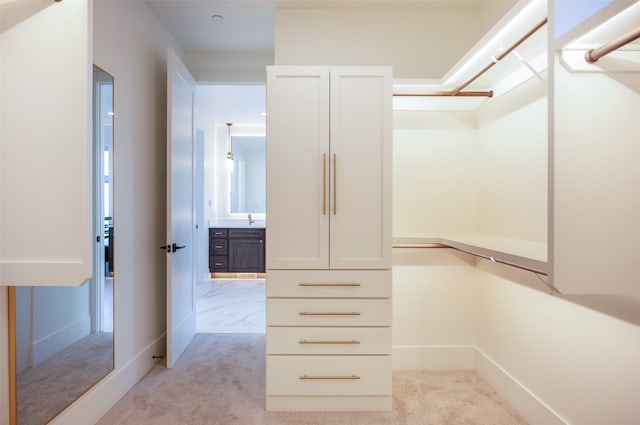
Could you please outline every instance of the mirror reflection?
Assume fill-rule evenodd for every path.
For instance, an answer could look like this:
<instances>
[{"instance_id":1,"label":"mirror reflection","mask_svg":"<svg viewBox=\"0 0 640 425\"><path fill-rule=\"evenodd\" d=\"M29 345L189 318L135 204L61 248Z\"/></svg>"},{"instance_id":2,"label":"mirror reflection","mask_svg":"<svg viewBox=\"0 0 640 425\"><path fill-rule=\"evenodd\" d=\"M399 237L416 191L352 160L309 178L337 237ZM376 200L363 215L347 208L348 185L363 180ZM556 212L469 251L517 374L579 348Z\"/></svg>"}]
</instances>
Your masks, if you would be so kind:
<instances>
[{"instance_id":1,"label":"mirror reflection","mask_svg":"<svg viewBox=\"0 0 640 425\"><path fill-rule=\"evenodd\" d=\"M266 186L265 182L266 170L266 137L262 136L233 136L234 171L231 175L230 202L230 213L260 213L264 214L266 211Z\"/></svg>"},{"instance_id":2,"label":"mirror reflection","mask_svg":"<svg viewBox=\"0 0 640 425\"><path fill-rule=\"evenodd\" d=\"M114 267L113 166L113 77L95 65L93 71L94 170L93 193L94 252L93 278L80 287L16 287L11 296L15 314L13 321L15 329L15 337L12 342L15 361L15 377L16 423L36 425L45 424L113 369L113 289L115 272Z\"/></svg>"}]
</instances>

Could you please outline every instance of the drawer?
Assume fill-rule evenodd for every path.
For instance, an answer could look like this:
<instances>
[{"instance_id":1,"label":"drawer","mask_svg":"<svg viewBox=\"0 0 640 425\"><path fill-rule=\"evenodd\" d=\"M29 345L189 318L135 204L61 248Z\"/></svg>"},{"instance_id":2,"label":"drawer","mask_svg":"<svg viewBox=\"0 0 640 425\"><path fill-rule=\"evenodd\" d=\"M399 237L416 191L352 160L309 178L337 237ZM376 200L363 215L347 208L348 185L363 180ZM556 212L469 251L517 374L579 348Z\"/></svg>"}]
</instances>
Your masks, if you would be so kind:
<instances>
[{"instance_id":1,"label":"drawer","mask_svg":"<svg viewBox=\"0 0 640 425\"><path fill-rule=\"evenodd\" d=\"M385 355L391 354L392 336L390 327L371 328L301 327L267 327L266 348L267 354L310 355Z\"/></svg>"},{"instance_id":2,"label":"drawer","mask_svg":"<svg viewBox=\"0 0 640 425\"><path fill-rule=\"evenodd\" d=\"M265 229L261 228L229 228L228 231L228 238L255 238L264 240L265 236Z\"/></svg>"},{"instance_id":3,"label":"drawer","mask_svg":"<svg viewBox=\"0 0 640 425\"><path fill-rule=\"evenodd\" d=\"M210 228L209 231L209 238L226 238L228 229L224 228Z\"/></svg>"},{"instance_id":4,"label":"drawer","mask_svg":"<svg viewBox=\"0 0 640 425\"><path fill-rule=\"evenodd\" d=\"M228 257L224 256L212 256L210 259L210 269L211 271L224 272L228 271Z\"/></svg>"},{"instance_id":5,"label":"drawer","mask_svg":"<svg viewBox=\"0 0 640 425\"><path fill-rule=\"evenodd\" d=\"M392 385L391 356L267 356L267 378L266 389L267 395L325 396L338 395L386 395L391 394Z\"/></svg>"},{"instance_id":6,"label":"drawer","mask_svg":"<svg viewBox=\"0 0 640 425\"><path fill-rule=\"evenodd\" d=\"M385 299L267 299L267 326L391 326L391 299Z\"/></svg>"},{"instance_id":7,"label":"drawer","mask_svg":"<svg viewBox=\"0 0 640 425\"><path fill-rule=\"evenodd\" d=\"M226 239L212 239L210 245L210 254L217 255L227 255L228 249L228 240Z\"/></svg>"},{"instance_id":8,"label":"drawer","mask_svg":"<svg viewBox=\"0 0 640 425\"><path fill-rule=\"evenodd\" d=\"M349 271L327 270L293 271L268 270L266 287L267 297L318 298L390 298L392 291L391 283L392 279L391 270L373 271Z\"/></svg>"}]
</instances>

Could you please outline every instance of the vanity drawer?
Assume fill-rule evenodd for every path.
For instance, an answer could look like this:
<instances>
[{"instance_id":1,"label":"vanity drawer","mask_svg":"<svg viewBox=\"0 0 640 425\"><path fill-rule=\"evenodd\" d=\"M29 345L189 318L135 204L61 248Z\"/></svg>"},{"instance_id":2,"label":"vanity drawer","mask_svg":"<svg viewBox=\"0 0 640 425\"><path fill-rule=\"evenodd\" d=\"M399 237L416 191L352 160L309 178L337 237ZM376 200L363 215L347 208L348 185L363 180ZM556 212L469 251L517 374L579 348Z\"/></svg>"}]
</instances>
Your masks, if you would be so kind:
<instances>
[{"instance_id":1,"label":"vanity drawer","mask_svg":"<svg viewBox=\"0 0 640 425\"><path fill-rule=\"evenodd\" d=\"M392 340L390 327L370 328L302 327L267 327L266 348L267 354L310 355L386 355L391 353Z\"/></svg>"},{"instance_id":2,"label":"vanity drawer","mask_svg":"<svg viewBox=\"0 0 640 425\"><path fill-rule=\"evenodd\" d=\"M226 228L210 228L209 231L209 237L210 239L217 238L226 238L228 229Z\"/></svg>"},{"instance_id":3,"label":"vanity drawer","mask_svg":"<svg viewBox=\"0 0 640 425\"><path fill-rule=\"evenodd\" d=\"M212 239L210 243L210 253L214 255L227 255L228 249L228 240L226 239Z\"/></svg>"},{"instance_id":4,"label":"vanity drawer","mask_svg":"<svg viewBox=\"0 0 640 425\"><path fill-rule=\"evenodd\" d=\"M321 270L299 271L268 270L267 279L267 297L326 298L390 298L392 291L391 283L392 279L390 270L363 271Z\"/></svg>"},{"instance_id":5,"label":"vanity drawer","mask_svg":"<svg viewBox=\"0 0 640 425\"><path fill-rule=\"evenodd\" d=\"M391 299L369 299L365 300L357 299L267 299L267 326L391 326Z\"/></svg>"},{"instance_id":6,"label":"vanity drawer","mask_svg":"<svg viewBox=\"0 0 640 425\"><path fill-rule=\"evenodd\" d=\"M267 378L266 391L268 395L275 396L293 395L304 396L385 395L391 394L392 383L391 364L391 356L267 356Z\"/></svg>"},{"instance_id":7,"label":"vanity drawer","mask_svg":"<svg viewBox=\"0 0 640 425\"><path fill-rule=\"evenodd\" d=\"M210 271L213 272L227 272L228 270L228 257L224 256L211 256L210 259Z\"/></svg>"}]
</instances>

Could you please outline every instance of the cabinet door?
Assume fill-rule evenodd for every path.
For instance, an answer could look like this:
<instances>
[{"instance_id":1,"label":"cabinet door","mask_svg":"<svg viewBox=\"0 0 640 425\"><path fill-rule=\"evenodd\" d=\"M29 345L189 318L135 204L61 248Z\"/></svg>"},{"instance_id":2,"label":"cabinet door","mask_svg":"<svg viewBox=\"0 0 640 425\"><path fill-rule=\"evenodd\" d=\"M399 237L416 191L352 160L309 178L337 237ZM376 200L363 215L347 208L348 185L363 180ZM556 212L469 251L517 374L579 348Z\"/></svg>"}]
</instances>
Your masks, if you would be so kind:
<instances>
[{"instance_id":1,"label":"cabinet door","mask_svg":"<svg viewBox=\"0 0 640 425\"><path fill-rule=\"evenodd\" d=\"M392 130L391 114L392 110L392 76L390 67L332 67L331 72L331 129L330 133L331 147L331 179L332 199L330 246L330 269L386 269L391 267L391 213L392 209L391 182L392 148L391 142Z\"/></svg>"},{"instance_id":2,"label":"cabinet door","mask_svg":"<svg viewBox=\"0 0 640 425\"><path fill-rule=\"evenodd\" d=\"M0 2L0 63L0 285L52 285L73 286L82 284L92 276L92 233L91 226L92 190L91 83L92 79L91 36L91 2L83 1L45 2Z\"/></svg>"},{"instance_id":3,"label":"cabinet door","mask_svg":"<svg viewBox=\"0 0 640 425\"><path fill-rule=\"evenodd\" d=\"M229 240L229 270L233 272L249 272L260 273L264 272L265 267L264 250L264 242L262 239L246 238L234 238Z\"/></svg>"},{"instance_id":4,"label":"cabinet door","mask_svg":"<svg viewBox=\"0 0 640 425\"><path fill-rule=\"evenodd\" d=\"M271 269L326 269L328 265L329 213L329 69L325 67L297 67L276 66L267 68L267 215L268 219L266 247L267 267Z\"/></svg>"}]
</instances>

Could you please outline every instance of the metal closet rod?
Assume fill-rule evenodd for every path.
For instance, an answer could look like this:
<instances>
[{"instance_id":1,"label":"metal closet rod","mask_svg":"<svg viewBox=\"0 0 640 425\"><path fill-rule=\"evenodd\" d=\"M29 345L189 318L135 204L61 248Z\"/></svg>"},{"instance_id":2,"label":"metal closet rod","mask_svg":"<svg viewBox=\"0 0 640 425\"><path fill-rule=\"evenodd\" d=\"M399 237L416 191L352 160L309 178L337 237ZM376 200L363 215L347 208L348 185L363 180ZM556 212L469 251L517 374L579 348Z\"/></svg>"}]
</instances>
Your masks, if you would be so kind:
<instances>
[{"instance_id":1,"label":"metal closet rod","mask_svg":"<svg viewBox=\"0 0 640 425\"><path fill-rule=\"evenodd\" d=\"M429 93L394 93L393 96L396 97L445 97L449 96L464 97L493 97L493 93L492 89L487 91L461 91L455 94L451 91L441 91Z\"/></svg>"},{"instance_id":2,"label":"metal closet rod","mask_svg":"<svg viewBox=\"0 0 640 425\"><path fill-rule=\"evenodd\" d=\"M634 30L624 35L618 39L608 42L597 48L588 50L585 54L585 61L590 64L594 63L602 57L635 40L640 38L640 26Z\"/></svg>"},{"instance_id":3,"label":"metal closet rod","mask_svg":"<svg viewBox=\"0 0 640 425\"><path fill-rule=\"evenodd\" d=\"M547 23L547 18L545 18L511 46L499 55L493 57L494 60L471 78L451 91L442 91L431 93L394 93L393 96L409 96L413 97L430 96L458 96L481 97L493 97L493 91L463 91L466 87L482 75L497 63L514 50L527 39L543 26Z\"/></svg>"},{"instance_id":4,"label":"metal closet rod","mask_svg":"<svg viewBox=\"0 0 640 425\"><path fill-rule=\"evenodd\" d=\"M514 50L521 44L542 27L547 23L547 18L545 18L533 28L511 46L499 55L493 57L494 60L474 76L456 88L452 92L454 96L461 91L470 84L482 75L488 70Z\"/></svg>"}]
</instances>

